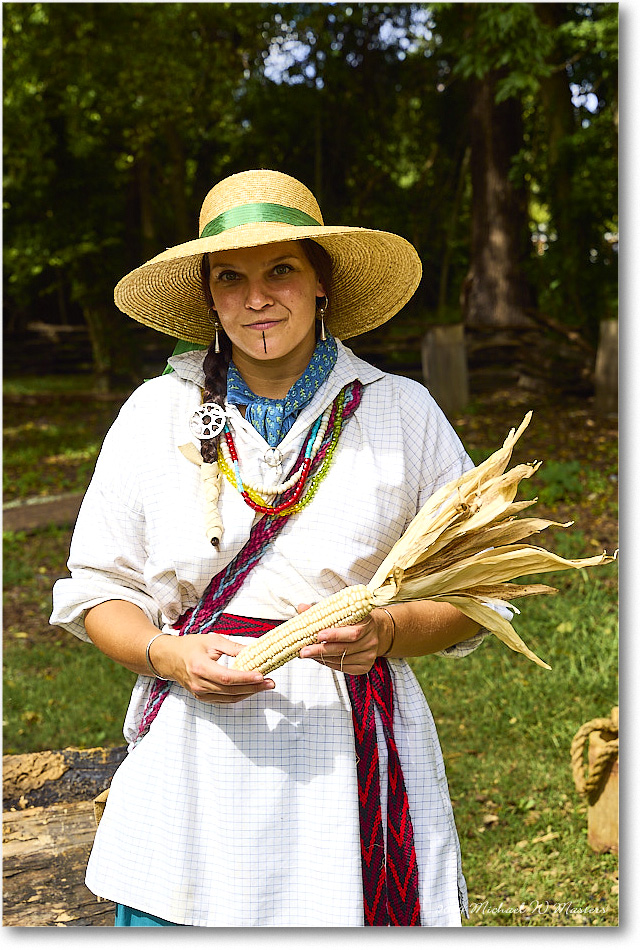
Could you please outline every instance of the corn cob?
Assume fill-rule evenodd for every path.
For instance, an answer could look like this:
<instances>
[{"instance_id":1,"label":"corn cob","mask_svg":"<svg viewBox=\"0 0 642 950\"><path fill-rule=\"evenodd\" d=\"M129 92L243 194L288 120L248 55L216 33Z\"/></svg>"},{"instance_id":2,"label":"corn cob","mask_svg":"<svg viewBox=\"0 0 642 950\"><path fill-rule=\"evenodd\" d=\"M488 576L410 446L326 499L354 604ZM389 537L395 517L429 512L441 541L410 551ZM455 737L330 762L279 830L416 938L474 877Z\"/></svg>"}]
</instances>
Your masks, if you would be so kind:
<instances>
[{"instance_id":1,"label":"corn cob","mask_svg":"<svg viewBox=\"0 0 642 950\"><path fill-rule=\"evenodd\" d=\"M235 669L249 671L257 669L264 675L282 666L297 655L303 646L316 642L318 633L324 629L337 626L345 626L358 622L368 615L373 606L373 593L366 585L355 585L343 589L311 607L260 637L256 642L245 648L235 657L230 666Z\"/></svg>"}]
</instances>

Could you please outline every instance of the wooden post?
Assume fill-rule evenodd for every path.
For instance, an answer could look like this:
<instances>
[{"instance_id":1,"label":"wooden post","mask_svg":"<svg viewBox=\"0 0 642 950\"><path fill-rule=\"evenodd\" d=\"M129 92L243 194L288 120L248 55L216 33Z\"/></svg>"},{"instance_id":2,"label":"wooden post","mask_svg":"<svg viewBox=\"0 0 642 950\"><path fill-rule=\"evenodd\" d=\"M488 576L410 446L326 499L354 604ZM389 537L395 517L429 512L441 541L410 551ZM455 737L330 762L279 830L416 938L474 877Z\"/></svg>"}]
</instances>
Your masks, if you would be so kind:
<instances>
[{"instance_id":1,"label":"wooden post","mask_svg":"<svg viewBox=\"0 0 642 950\"><path fill-rule=\"evenodd\" d=\"M446 415L450 417L462 410L469 400L468 374L463 323L431 327L423 337L421 346L422 372L424 383Z\"/></svg>"},{"instance_id":2,"label":"wooden post","mask_svg":"<svg viewBox=\"0 0 642 950\"><path fill-rule=\"evenodd\" d=\"M605 778L601 793L595 802L588 807L588 842L591 849L597 852L610 852L618 853L619 819L618 802L619 794L619 758L615 758L605 772ZM589 768L603 749L606 741L612 737L608 734L595 732L590 735L588 754Z\"/></svg>"},{"instance_id":3,"label":"wooden post","mask_svg":"<svg viewBox=\"0 0 642 950\"><path fill-rule=\"evenodd\" d=\"M618 792L619 708L614 706L609 717L595 718L583 724L574 736L571 745L571 761L574 783L578 794L588 802L588 845L596 852L612 851L617 853L619 849L618 842ZM588 774L585 773L584 757L588 739Z\"/></svg>"},{"instance_id":4,"label":"wooden post","mask_svg":"<svg viewBox=\"0 0 642 950\"><path fill-rule=\"evenodd\" d=\"M604 770L603 777L599 787L589 799L588 814L588 843L592 850L599 853L608 852L618 853L619 849L619 757L615 757ZM588 747L588 766L590 774L594 761L602 754L607 743L618 737L616 733L606 730L590 732ZM616 706L611 713L615 724L618 722L618 710Z\"/></svg>"},{"instance_id":5,"label":"wooden post","mask_svg":"<svg viewBox=\"0 0 642 950\"><path fill-rule=\"evenodd\" d=\"M617 412L618 406L618 320L603 320L600 324L600 334L595 369L595 406L597 411L604 414Z\"/></svg>"}]
</instances>

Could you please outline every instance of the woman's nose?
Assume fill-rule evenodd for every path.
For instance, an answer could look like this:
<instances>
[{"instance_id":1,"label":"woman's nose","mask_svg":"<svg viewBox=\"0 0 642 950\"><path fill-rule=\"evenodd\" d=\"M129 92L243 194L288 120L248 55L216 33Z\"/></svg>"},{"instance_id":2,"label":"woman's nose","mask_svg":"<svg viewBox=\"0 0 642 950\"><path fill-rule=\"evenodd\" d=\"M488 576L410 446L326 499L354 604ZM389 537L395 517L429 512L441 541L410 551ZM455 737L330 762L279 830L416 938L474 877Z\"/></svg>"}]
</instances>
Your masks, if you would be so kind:
<instances>
[{"instance_id":1,"label":"woman's nose","mask_svg":"<svg viewBox=\"0 0 642 950\"><path fill-rule=\"evenodd\" d=\"M265 285L264 281L259 279L249 281L246 297L246 309L259 310L273 303L273 299Z\"/></svg>"}]
</instances>

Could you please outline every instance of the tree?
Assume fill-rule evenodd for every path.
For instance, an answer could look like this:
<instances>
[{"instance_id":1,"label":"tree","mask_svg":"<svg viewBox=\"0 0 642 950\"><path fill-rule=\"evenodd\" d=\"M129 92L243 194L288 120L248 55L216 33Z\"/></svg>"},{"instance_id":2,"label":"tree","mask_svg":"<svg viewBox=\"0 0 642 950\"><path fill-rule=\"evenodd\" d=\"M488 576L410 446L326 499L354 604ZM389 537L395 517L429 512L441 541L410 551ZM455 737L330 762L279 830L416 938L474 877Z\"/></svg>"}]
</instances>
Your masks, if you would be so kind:
<instances>
[{"instance_id":1,"label":"tree","mask_svg":"<svg viewBox=\"0 0 642 950\"><path fill-rule=\"evenodd\" d=\"M111 304L113 286L120 276L165 247L191 237L201 201L214 180L248 167L277 167L301 179L318 194L327 219L397 231L415 243L425 267L421 287L407 310L430 323L457 320L461 294L468 323L512 325L543 315L594 340L600 317L615 308L616 231L617 11L616 4L244 4L163 3L64 4L4 4L5 292L6 326L15 333L40 310L52 321L85 321L92 331L96 367L108 378L125 350L130 324Z\"/></svg>"},{"instance_id":2,"label":"tree","mask_svg":"<svg viewBox=\"0 0 642 950\"><path fill-rule=\"evenodd\" d=\"M66 319L70 305L80 310L90 332L97 376L106 386L113 372L125 364L130 323L111 304L113 287L121 275L164 247L191 237L202 193L195 199L194 186L217 175L225 166L227 148L236 131L230 121L229 104L243 76L242 37L236 5L182 4L10 4L4 6L5 88L5 226L9 249L5 259L9 297L22 309L36 292L50 314L61 308Z\"/></svg>"}]
</instances>

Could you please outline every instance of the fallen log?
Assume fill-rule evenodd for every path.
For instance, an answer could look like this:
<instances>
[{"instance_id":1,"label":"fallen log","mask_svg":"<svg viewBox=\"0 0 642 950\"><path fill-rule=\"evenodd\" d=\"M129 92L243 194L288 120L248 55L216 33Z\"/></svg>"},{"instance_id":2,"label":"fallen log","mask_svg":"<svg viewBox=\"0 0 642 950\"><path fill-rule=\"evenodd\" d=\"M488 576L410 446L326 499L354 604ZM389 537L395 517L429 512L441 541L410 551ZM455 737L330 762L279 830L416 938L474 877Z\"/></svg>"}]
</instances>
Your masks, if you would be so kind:
<instances>
[{"instance_id":1,"label":"fallen log","mask_svg":"<svg viewBox=\"0 0 642 950\"><path fill-rule=\"evenodd\" d=\"M114 772L126 754L124 746L115 749L65 750L3 756L3 926L22 927L73 926L113 926L114 904L97 899L84 885L85 868L95 833L93 798L109 785Z\"/></svg>"}]
</instances>

